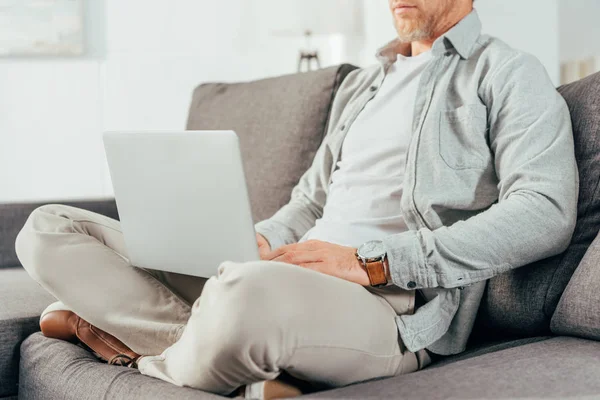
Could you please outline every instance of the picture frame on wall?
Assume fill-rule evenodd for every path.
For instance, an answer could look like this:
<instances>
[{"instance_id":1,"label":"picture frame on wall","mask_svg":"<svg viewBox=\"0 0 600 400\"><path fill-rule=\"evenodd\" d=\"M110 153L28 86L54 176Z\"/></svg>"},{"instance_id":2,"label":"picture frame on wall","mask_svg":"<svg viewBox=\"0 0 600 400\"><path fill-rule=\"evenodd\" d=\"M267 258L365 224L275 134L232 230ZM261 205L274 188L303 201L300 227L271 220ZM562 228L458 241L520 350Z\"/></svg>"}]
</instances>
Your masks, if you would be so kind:
<instances>
[{"instance_id":1,"label":"picture frame on wall","mask_svg":"<svg viewBox=\"0 0 600 400\"><path fill-rule=\"evenodd\" d=\"M0 56L78 56L84 53L84 40L83 7L82 0L0 0Z\"/></svg>"}]
</instances>

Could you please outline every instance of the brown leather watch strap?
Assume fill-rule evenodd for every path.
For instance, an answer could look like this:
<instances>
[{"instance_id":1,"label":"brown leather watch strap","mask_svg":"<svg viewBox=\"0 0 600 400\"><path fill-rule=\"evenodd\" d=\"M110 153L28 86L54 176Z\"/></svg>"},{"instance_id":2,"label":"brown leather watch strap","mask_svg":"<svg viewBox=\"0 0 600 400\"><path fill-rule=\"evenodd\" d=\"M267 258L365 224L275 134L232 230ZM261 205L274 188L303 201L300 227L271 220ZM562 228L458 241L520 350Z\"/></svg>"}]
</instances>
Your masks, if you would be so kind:
<instances>
[{"instance_id":1,"label":"brown leather watch strap","mask_svg":"<svg viewBox=\"0 0 600 400\"><path fill-rule=\"evenodd\" d=\"M363 264L369 277L370 284L375 287L380 286L386 285L388 282L386 275L385 267L384 265L384 261L376 261L374 262L366 262Z\"/></svg>"}]
</instances>

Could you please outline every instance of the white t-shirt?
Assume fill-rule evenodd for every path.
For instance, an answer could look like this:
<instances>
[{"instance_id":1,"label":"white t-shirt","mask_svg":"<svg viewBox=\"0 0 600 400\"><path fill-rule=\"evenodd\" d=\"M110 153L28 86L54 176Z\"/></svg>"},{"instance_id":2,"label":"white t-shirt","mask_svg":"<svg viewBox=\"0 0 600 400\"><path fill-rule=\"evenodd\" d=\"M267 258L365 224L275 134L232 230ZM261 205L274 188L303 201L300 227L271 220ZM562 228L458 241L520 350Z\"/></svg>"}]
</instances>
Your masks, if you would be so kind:
<instances>
[{"instance_id":1,"label":"white t-shirt","mask_svg":"<svg viewBox=\"0 0 600 400\"><path fill-rule=\"evenodd\" d=\"M322 218L317 220L315 226L305 234L301 241L315 239L347 246L357 247L370 240L379 240L385 237L408 229L400 210L400 201L403 191L403 180L407 150L412 133L413 114L420 76L431 59L431 51L413 57L398 56L397 60L389 69L378 93L365 107L351 126L343 142L340 159L332 176L332 180Z\"/></svg>"}]
</instances>

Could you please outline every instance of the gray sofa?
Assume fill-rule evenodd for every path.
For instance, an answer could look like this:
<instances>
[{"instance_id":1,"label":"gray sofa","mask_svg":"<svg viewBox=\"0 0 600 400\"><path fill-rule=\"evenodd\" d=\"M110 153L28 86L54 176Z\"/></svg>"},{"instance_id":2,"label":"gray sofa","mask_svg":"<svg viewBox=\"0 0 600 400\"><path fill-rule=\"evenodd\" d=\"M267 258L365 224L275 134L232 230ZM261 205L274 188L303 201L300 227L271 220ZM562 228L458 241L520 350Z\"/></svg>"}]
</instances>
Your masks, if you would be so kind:
<instances>
[{"instance_id":1,"label":"gray sofa","mask_svg":"<svg viewBox=\"0 0 600 400\"><path fill-rule=\"evenodd\" d=\"M378 398L426 399L600 398L600 237L596 238L600 227L600 73L584 80L559 88L569 105L573 117L574 135L581 185L576 229L570 246L564 253L505 274L489 281L468 351L462 354L438 360L425 370L410 375L361 383L305 396L313 399ZM314 72L246 83L201 85L194 92L188 123L188 129L235 129L239 135L255 221L268 217L288 200L291 189L309 165L324 136L336 91L353 66L344 65ZM208 399L221 397L188 388L181 388L141 375L135 370L105 365L81 348L65 342L46 338L37 332L39 314L53 299L31 280L20 267L14 252L14 239L29 213L40 204L0 204L0 286L0 398L43 399ZM69 203L118 219L114 200Z\"/></svg>"}]
</instances>

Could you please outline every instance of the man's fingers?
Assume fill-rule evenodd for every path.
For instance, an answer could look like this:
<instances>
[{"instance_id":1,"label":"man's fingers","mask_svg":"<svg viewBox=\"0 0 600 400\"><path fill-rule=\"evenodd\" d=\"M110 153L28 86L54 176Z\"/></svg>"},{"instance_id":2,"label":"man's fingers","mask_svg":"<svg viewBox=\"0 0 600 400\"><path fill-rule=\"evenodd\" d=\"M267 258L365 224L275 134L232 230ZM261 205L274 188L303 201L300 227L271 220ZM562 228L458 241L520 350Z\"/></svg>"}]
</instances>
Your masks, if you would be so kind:
<instances>
[{"instance_id":1,"label":"man's fingers","mask_svg":"<svg viewBox=\"0 0 600 400\"><path fill-rule=\"evenodd\" d=\"M272 251L268 254L266 255L266 259L269 260L273 260L281 256L287 252L292 251L294 251L293 250L297 244L292 244L294 245L288 245L282 246L277 249Z\"/></svg>"},{"instance_id":2,"label":"man's fingers","mask_svg":"<svg viewBox=\"0 0 600 400\"><path fill-rule=\"evenodd\" d=\"M270 248L268 246L264 246L260 247L260 245L258 249L259 251L259 255L261 260L267 261L270 260L268 257L271 252Z\"/></svg>"},{"instance_id":3,"label":"man's fingers","mask_svg":"<svg viewBox=\"0 0 600 400\"><path fill-rule=\"evenodd\" d=\"M299 265L305 263L311 263L318 262L322 260L322 254L318 252L314 251L289 251L273 259L272 261L281 262L290 264Z\"/></svg>"},{"instance_id":4,"label":"man's fingers","mask_svg":"<svg viewBox=\"0 0 600 400\"><path fill-rule=\"evenodd\" d=\"M279 257L286 253L293 252L313 251L317 250L321 248L318 241L307 241L309 242L297 243L283 246L271 252L267 257L268 260L274 260Z\"/></svg>"}]
</instances>

